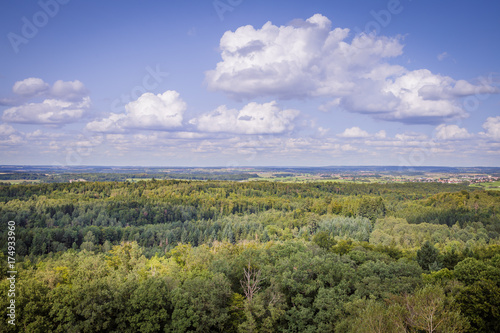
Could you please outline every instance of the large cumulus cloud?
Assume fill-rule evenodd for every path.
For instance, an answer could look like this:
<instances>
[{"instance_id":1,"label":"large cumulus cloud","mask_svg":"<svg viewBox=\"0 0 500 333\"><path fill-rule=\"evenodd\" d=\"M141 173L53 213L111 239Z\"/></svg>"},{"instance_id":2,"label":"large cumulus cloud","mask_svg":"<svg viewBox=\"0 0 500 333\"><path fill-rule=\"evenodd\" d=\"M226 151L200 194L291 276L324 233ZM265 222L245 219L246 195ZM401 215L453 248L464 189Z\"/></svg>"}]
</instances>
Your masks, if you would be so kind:
<instances>
[{"instance_id":1,"label":"large cumulus cloud","mask_svg":"<svg viewBox=\"0 0 500 333\"><path fill-rule=\"evenodd\" d=\"M186 110L186 104L181 98L179 93L175 91L169 90L161 94L145 93L136 100L129 103L125 106L125 113L112 113L107 117L103 119L93 121L87 124L86 128L91 131L96 132L118 133L122 132L126 129L153 130L169 130L181 127L182 125L184 111Z\"/></svg>"},{"instance_id":2,"label":"large cumulus cloud","mask_svg":"<svg viewBox=\"0 0 500 333\"><path fill-rule=\"evenodd\" d=\"M293 120L299 115L299 110L289 109L282 110L274 100L273 102L261 104L253 102L246 105L240 110L233 109L229 109L224 105L209 113L204 114L191 120L190 123L196 125L199 130L205 132L220 132L242 134L277 134L292 130L294 126Z\"/></svg>"},{"instance_id":3,"label":"large cumulus cloud","mask_svg":"<svg viewBox=\"0 0 500 333\"><path fill-rule=\"evenodd\" d=\"M332 102L323 104L342 108L352 112L370 114L376 118L407 123L439 123L449 120L467 117L467 112L463 109L459 99L465 96L481 93L498 93L498 89L487 84L474 85L469 82L435 74L426 69L409 70L399 65L390 64L390 59L403 54L402 38L362 34L352 37L348 28L332 28L332 22L323 15L317 14L304 21L296 20L285 26L277 26L268 21L259 30L249 25L238 28L235 32L227 31L220 40L221 60L214 69L206 72L206 82L209 90L222 91L237 100L265 97L284 99L324 96L332 98Z\"/></svg>"}]
</instances>

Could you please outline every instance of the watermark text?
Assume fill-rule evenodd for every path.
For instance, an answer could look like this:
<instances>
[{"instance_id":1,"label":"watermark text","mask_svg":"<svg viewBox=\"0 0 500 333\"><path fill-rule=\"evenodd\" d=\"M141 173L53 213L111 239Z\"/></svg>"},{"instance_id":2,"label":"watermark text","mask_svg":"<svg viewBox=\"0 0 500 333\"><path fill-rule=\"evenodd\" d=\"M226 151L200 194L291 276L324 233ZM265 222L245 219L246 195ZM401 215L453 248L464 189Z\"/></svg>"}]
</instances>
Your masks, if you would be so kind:
<instances>
[{"instance_id":1,"label":"watermark text","mask_svg":"<svg viewBox=\"0 0 500 333\"><path fill-rule=\"evenodd\" d=\"M8 231L7 235L8 255L7 259L8 269L7 273L8 275L7 280L9 281L8 296L7 294L9 300L7 308L7 322L11 325L15 325L16 315L16 308L15 304L16 300L16 278L17 272L15 266L16 259L15 232L15 221L8 221Z\"/></svg>"}]
</instances>

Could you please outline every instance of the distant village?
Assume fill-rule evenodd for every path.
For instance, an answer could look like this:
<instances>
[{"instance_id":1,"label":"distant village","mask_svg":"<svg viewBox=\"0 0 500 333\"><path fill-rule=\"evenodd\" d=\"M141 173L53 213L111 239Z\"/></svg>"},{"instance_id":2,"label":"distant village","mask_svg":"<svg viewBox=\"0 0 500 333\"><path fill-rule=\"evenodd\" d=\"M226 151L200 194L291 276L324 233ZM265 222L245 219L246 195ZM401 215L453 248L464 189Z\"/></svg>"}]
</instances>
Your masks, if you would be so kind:
<instances>
[{"instance_id":1,"label":"distant village","mask_svg":"<svg viewBox=\"0 0 500 333\"><path fill-rule=\"evenodd\" d=\"M367 182L372 181L376 178L389 182L408 182L429 183L433 182L442 183L462 183L467 182L471 184L492 182L500 180L500 177L496 176L481 174L476 174L442 175L442 174L419 176L408 176L382 175L374 173L361 173L356 175L334 174L326 175L328 174L321 175L322 178L330 177L334 179L349 181Z\"/></svg>"},{"instance_id":2,"label":"distant village","mask_svg":"<svg viewBox=\"0 0 500 333\"><path fill-rule=\"evenodd\" d=\"M87 180L81 178L79 179L71 179L70 178L69 183L80 182L87 182Z\"/></svg>"},{"instance_id":3,"label":"distant village","mask_svg":"<svg viewBox=\"0 0 500 333\"><path fill-rule=\"evenodd\" d=\"M425 183L429 182L450 183L459 183L468 182L471 184L498 181L500 177L496 177L489 175L462 175L458 176L447 178L427 177L407 178L392 178L391 180L395 182L425 182Z\"/></svg>"}]
</instances>

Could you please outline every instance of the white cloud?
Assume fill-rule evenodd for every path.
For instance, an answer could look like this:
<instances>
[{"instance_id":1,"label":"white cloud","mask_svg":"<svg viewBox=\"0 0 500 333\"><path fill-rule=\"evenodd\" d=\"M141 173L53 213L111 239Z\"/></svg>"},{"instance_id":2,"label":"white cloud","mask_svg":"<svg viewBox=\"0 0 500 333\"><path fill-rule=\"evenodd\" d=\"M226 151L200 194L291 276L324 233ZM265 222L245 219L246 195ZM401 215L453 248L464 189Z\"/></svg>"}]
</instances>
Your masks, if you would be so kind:
<instances>
[{"instance_id":1,"label":"white cloud","mask_svg":"<svg viewBox=\"0 0 500 333\"><path fill-rule=\"evenodd\" d=\"M348 128L342 133L337 135L340 137L349 138L358 138L367 137L369 136L368 132L365 131L360 129L359 127L351 127L353 128Z\"/></svg>"},{"instance_id":2,"label":"white cloud","mask_svg":"<svg viewBox=\"0 0 500 333\"><path fill-rule=\"evenodd\" d=\"M357 149L353 146L349 144L345 144L340 147L342 151L356 151Z\"/></svg>"},{"instance_id":3,"label":"white cloud","mask_svg":"<svg viewBox=\"0 0 500 333\"><path fill-rule=\"evenodd\" d=\"M251 26L240 27L235 32L227 31L220 40L223 61L218 63L216 69L206 72L206 79L209 89L223 91L238 99L272 95L282 98L291 98L303 96L334 95L344 95L350 93L355 85L353 74L369 74L381 59L400 55L403 47L396 38L370 36L363 38L359 36L354 38L351 44L344 41L348 36L349 29L336 28L331 30L331 21L319 13L304 21L295 20L291 25L278 27L268 22L260 29L255 29Z\"/></svg>"},{"instance_id":4,"label":"white cloud","mask_svg":"<svg viewBox=\"0 0 500 333\"><path fill-rule=\"evenodd\" d=\"M78 80L72 81L65 81L59 80L55 82L50 91L50 95L55 98L59 98L63 100L76 101L81 99L88 95L88 91L82 82Z\"/></svg>"},{"instance_id":5,"label":"white cloud","mask_svg":"<svg viewBox=\"0 0 500 333\"><path fill-rule=\"evenodd\" d=\"M23 134L17 131L11 126L7 124L0 124L0 145L5 146L15 146L20 144L24 142Z\"/></svg>"},{"instance_id":6,"label":"white cloud","mask_svg":"<svg viewBox=\"0 0 500 333\"><path fill-rule=\"evenodd\" d=\"M437 75L433 75L429 72L424 74L433 81L427 81L425 85L421 85L418 91L419 95L425 100L432 100L451 99L477 94L490 94L499 93L499 89L490 85L485 85L485 84L477 86L470 83L464 80L460 80L456 81L449 77L444 77Z\"/></svg>"},{"instance_id":7,"label":"white cloud","mask_svg":"<svg viewBox=\"0 0 500 333\"><path fill-rule=\"evenodd\" d=\"M500 116L496 116L498 117L488 117L486 121L482 126L486 131L487 132L481 132L480 134L490 139L500 141Z\"/></svg>"},{"instance_id":8,"label":"white cloud","mask_svg":"<svg viewBox=\"0 0 500 333\"><path fill-rule=\"evenodd\" d=\"M360 83L360 90L353 94L342 98L341 105L348 110L361 113L371 113L378 118L387 120L398 121L406 123L437 123L447 120L469 117L460 104L457 98L478 93L494 93L499 92L497 88L487 85L476 86L462 80L456 81L449 77L434 74L427 70L420 70L408 71L394 79L388 79L384 81L366 82Z\"/></svg>"},{"instance_id":9,"label":"white cloud","mask_svg":"<svg viewBox=\"0 0 500 333\"><path fill-rule=\"evenodd\" d=\"M372 135L373 134L370 134L366 131L359 128L359 127L355 126L355 127L348 128L344 130L341 134L337 134L338 137L345 138L370 138L381 139L385 139L387 134L385 130L381 130Z\"/></svg>"},{"instance_id":10,"label":"white cloud","mask_svg":"<svg viewBox=\"0 0 500 333\"><path fill-rule=\"evenodd\" d=\"M34 77L15 82L12 90L15 94L27 99L40 96L48 98L59 99L67 101L77 101L85 97L89 94L87 89L82 82L78 80L72 81L65 81L59 80L54 83L52 87L41 79Z\"/></svg>"},{"instance_id":11,"label":"white cloud","mask_svg":"<svg viewBox=\"0 0 500 333\"><path fill-rule=\"evenodd\" d=\"M452 119L468 117L458 98L475 94L487 94L498 93L499 89L487 84L474 85L466 81L434 74L425 69L410 71L401 66L389 64L387 60L402 54L403 47L400 37L392 38L381 36L361 34L349 39L349 29L333 28L330 20L324 16L317 14L304 21L296 19L286 26L275 26L269 21L258 30L249 25L241 27L234 31L227 31L220 40L221 60L214 70L206 71L206 82L209 89L221 91L238 100L249 98L274 96L283 99L323 96L333 98L318 108L323 111L338 106L348 111L369 114L376 118L407 123L437 123Z\"/></svg>"},{"instance_id":12,"label":"white cloud","mask_svg":"<svg viewBox=\"0 0 500 333\"><path fill-rule=\"evenodd\" d=\"M111 113L108 117L101 120L93 121L87 124L86 129L94 132L113 133L117 133L122 132L126 129L157 130L168 130L182 127L183 115L186 108L186 104L180 97L178 92L169 90L161 94L156 95L151 93L145 93L136 100L129 103L125 106L126 112L122 114Z\"/></svg>"},{"instance_id":13,"label":"white cloud","mask_svg":"<svg viewBox=\"0 0 500 333\"><path fill-rule=\"evenodd\" d=\"M412 142L423 141L428 140L428 136L422 133L408 132L404 133L397 134L395 135L395 139L399 141L408 142Z\"/></svg>"},{"instance_id":14,"label":"white cloud","mask_svg":"<svg viewBox=\"0 0 500 333\"><path fill-rule=\"evenodd\" d=\"M170 134L172 138L182 139L189 140L205 138L206 136L206 134L204 133L192 132L178 131L180 132L176 132L170 133Z\"/></svg>"},{"instance_id":15,"label":"white cloud","mask_svg":"<svg viewBox=\"0 0 500 333\"><path fill-rule=\"evenodd\" d=\"M444 119L464 118L468 116L455 100L446 99L445 96L435 96L436 98L430 98L421 92L427 87L435 87L440 88L450 86L453 80L451 78L433 74L427 70L416 70L407 73L386 86L385 90L397 98L397 104L394 109L390 111L388 115L382 115L382 117L391 120L399 120L409 122L416 122L429 123L442 121Z\"/></svg>"},{"instance_id":16,"label":"white cloud","mask_svg":"<svg viewBox=\"0 0 500 333\"><path fill-rule=\"evenodd\" d=\"M437 55L437 59L440 61L444 60L445 58L449 57L449 55L446 51L444 52L443 52Z\"/></svg>"},{"instance_id":17,"label":"white cloud","mask_svg":"<svg viewBox=\"0 0 500 333\"><path fill-rule=\"evenodd\" d=\"M2 118L2 121L14 123L39 124L62 124L76 121L81 118L85 111L85 110L89 108L91 103L89 97L85 97L79 102L72 102L53 99L47 99L40 103L32 103L10 108L4 111Z\"/></svg>"},{"instance_id":18,"label":"white cloud","mask_svg":"<svg viewBox=\"0 0 500 333\"><path fill-rule=\"evenodd\" d=\"M125 122L125 126L130 128L151 129L168 129L182 126L183 114L186 108L186 104L180 97L178 92L174 91L167 91L162 94L155 95L151 93L146 93L140 96L138 100L128 103L125 107L127 114L127 118Z\"/></svg>"},{"instance_id":19,"label":"white cloud","mask_svg":"<svg viewBox=\"0 0 500 333\"><path fill-rule=\"evenodd\" d=\"M14 134L7 137L0 137L0 145L11 146L16 146L21 144L25 142L24 141L23 137L19 135Z\"/></svg>"},{"instance_id":20,"label":"white cloud","mask_svg":"<svg viewBox=\"0 0 500 333\"><path fill-rule=\"evenodd\" d=\"M16 133L16 131L12 126L5 124L0 124L0 136L7 136Z\"/></svg>"},{"instance_id":21,"label":"white cloud","mask_svg":"<svg viewBox=\"0 0 500 333\"><path fill-rule=\"evenodd\" d=\"M338 106L340 103L340 98L336 98L334 99L326 102L320 105L318 108L321 111L326 112L333 108Z\"/></svg>"},{"instance_id":22,"label":"white cloud","mask_svg":"<svg viewBox=\"0 0 500 333\"><path fill-rule=\"evenodd\" d=\"M196 125L199 130L205 132L219 132L245 134L274 134L281 133L292 130L294 126L293 121L298 115L300 111L291 109L281 110L275 101L268 103L260 104L253 102L246 105L240 110L232 109L228 109L224 104L211 112L190 120L190 123Z\"/></svg>"},{"instance_id":23,"label":"white cloud","mask_svg":"<svg viewBox=\"0 0 500 333\"><path fill-rule=\"evenodd\" d=\"M375 134L375 137L379 139L383 139L386 138L386 132L385 130L381 130Z\"/></svg>"},{"instance_id":24,"label":"white cloud","mask_svg":"<svg viewBox=\"0 0 500 333\"><path fill-rule=\"evenodd\" d=\"M318 134L321 137L326 136L326 134L331 130L327 128L324 128L320 126L320 127L317 128Z\"/></svg>"},{"instance_id":25,"label":"white cloud","mask_svg":"<svg viewBox=\"0 0 500 333\"><path fill-rule=\"evenodd\" d=\"M93 132L112 133L116 133L123 132L123 128L120 124L127 116L124 114L119 114L111 113L108 117L101 120L97 120L90 122L86 125L86 129Z\"/></svg>"},{"instance_id":26,"label":"white cloud","mask_svg":"<svg viewBox=\"0 0 500 333\"><path fill-rule=\"evenodd\" d=\"M2 118L4 122L35 124L63 124L73 122L81 118L85 112L91 105L90 97L88 97L88 91L80 81L64 81L60 80L56 81L52 87L40 78L27 78L14 84L12 89L14 93L20 97L10 103L16 105L4 111ZM41 102L37 102L27 103L28 100L37 97L41 97L46 98Z\"/></svg>"},{"instance_id":27,"label":"white cloud","mask_svg":"<svg viewBox=\"0 0 500 333\"><path fill-rule=\"evenodd\" d=\"M33 97L45 92L49 90L50 86L49 84L44 82L41 78L28 78L21 81L17 81L13 86L12 90L15 94L20 95L24 97Z\"/></svg>"},{"instance_id":28,"label":"white cloud","mask_svg":"<svg viewBox=\"0 0 500 333\"><path fill-rule=\"evenodd\" d=\"M459 126L455 125L449 125L441 124L443 125L439 125L436 129L436 138L442 140L447 140L466 139L472 137L472 135L464 128L460 128Z\"/></svg>"},{"instance_id":29,"label":"white cloud","mask_svg":"<svg viewBox=\"0 0 500 333\"><path fill-rule=\"evenodd\" d=\"M463 80L455 80L449 77L434 74L425 69L411 71L403 71L391 78L372 80L359 80L357 88L352 94L341 98L340 106L349 111L361 113L370 114L380 119L410 123L438 123L443 121L469 117L460 102L459 98L476 94L491 94L500 92L497 88L487 84L475 85Z\"/></svg>"},{"instance_id":30,"label":"white cloud","mask_svg":"<svg viewBox=\"0 0 500 333\"><path fill-rule=\"evenodd\" d=\"M33 132L29 133L26 133L26 137L27 139L32 141L33 142L37 142L39 143L44 141L45 140L62 140L66 141L68 139L67 135L63 133L45 132L39 129L38 129ZM71 135L72 139L75 135Z\"/></svg>"}]
</instances>

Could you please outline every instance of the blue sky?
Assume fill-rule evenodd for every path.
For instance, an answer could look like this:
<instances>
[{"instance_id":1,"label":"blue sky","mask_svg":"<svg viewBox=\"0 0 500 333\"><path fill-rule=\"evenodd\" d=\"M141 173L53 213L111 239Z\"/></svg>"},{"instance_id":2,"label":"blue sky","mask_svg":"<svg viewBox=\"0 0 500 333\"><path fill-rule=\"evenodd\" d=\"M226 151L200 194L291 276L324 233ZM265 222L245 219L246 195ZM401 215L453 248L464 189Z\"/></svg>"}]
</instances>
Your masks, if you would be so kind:
<instances>
[{"instance_id":1,"label":"blue sky","mask_svg":"<svg viewBox=\"0 0 500 333\"><path fill-rule=\"evenodd\" d=\"M103 1L58 0L20 1L7 0L0 5L0 163L42 165L241 166L403 165L498 166L500 161L500 39L499 2L389 0L379 1L309 1L305 2L245 0Z\"/></svg>"}]
</instances>

